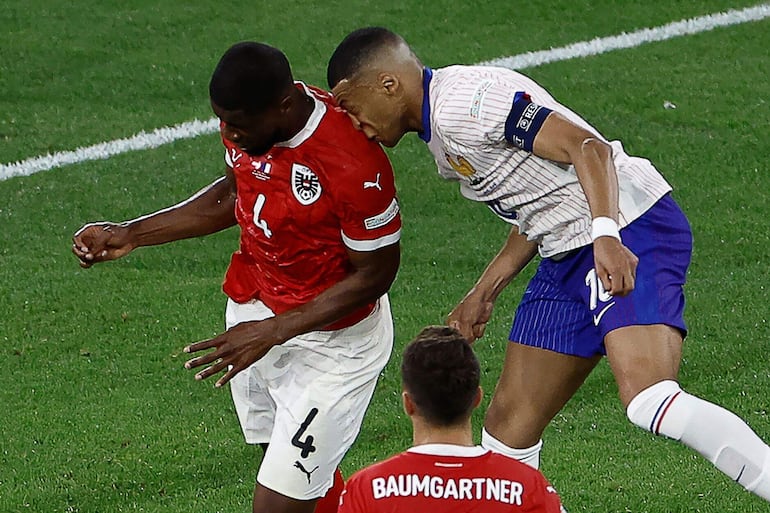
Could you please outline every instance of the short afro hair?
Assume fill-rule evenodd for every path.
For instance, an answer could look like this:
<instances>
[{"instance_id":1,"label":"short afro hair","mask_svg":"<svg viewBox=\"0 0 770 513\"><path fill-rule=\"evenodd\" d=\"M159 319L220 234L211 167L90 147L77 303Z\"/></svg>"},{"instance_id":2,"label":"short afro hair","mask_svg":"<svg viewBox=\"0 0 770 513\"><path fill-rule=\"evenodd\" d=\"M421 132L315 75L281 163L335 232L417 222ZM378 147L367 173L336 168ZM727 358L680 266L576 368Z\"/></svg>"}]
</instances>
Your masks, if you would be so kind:
<instances>
[{"instance_id":1,"label":"short afro hair","mask_svg":"<svg viewBox=\"0 0 770 513\"><path fill-rule=\"evenodd\" d=\"M336 48L329 61L327 68L327 80L329 88L333 88L342 80L354 76L371 55L385 46L397 43L402 41L401 37L388 29L380 27L368 27L359 29L349 34Z\"/></svg>"},{"instance_id":2,"label":"short afro hair","mask_svg":"<svg viewBox=\"0 0 770 513\"><path fill-rule=\"evenodd\" d=\"M289 63L286 57L280 50L265 44L254 42L240 42L230 47L221 58L212 75L209 85L210 100L221 108L229 111L242 110L248 113L261 113L268 107L276 104L294 83Z\"/></svg>"},{"instance_id":3,"label":"short afro hair","mask_svg":"<svg viewBox=\"0 0 770 513\"><path fill-rule=\"evenodd\" d=\"M438 426L453 426L470 418L480 381L480 365L469 343L456 329L445 326L429 326L421 331L418 335L406 348L403 355L401 370L403 387L409 393L420 413L429 422Z\"/></svg>"}]
</instances>

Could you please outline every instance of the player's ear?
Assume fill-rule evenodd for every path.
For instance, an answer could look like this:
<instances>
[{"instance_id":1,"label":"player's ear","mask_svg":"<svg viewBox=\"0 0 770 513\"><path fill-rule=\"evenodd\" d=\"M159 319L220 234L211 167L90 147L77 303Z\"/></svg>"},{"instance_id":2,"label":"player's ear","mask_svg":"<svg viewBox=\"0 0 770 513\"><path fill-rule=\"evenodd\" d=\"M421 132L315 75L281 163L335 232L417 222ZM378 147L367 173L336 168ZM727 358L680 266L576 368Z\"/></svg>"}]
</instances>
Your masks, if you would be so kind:
<instances>
[{"instance_id":1,"label":"player's ear","mask_svg":"<svg viewBox=\"0 0 770 513\"><path fill-rule=\"evenodd\" d=\"M279 110L281 113L285 113L289 111L294 102L293 96L287 94L287 95L283 97L280 101L278 105Z\"/></svg>"},{"instance_id":2,"label":"player's ear","mask_svg":"<svg viewBox=\"0 0 770 513\"><path fill-rule=\"evenodd\" d=\"M405 413L410 417L414 415L416 411L415 405L411 397L408 392L404 390L402 393L402 402Z\"/></svg>"},{"instance_id":3,"label":"player's ear","mask_svg":"<svg viewBox=\"0 0 770 513\"><path fill-rule=\"evenodd\" d=\"M379 78L379 83L380 87L384 90L386 94L395 95L398 91L401 85L398 77L391 73L380 73Z\"/></svg>"},{"instance_id":4,"label":"player's ear","mask_svg":"<svg viewBox=\"0 0 770 513\"><path fill-rule=\"evenodd\" d=\"M472 409L473 409L477 408L480 404L483 397L483 390L481 386L479 386L477 390L476 395L474 399L472 405L473 403Z\"/></svg>"}]
</instances>

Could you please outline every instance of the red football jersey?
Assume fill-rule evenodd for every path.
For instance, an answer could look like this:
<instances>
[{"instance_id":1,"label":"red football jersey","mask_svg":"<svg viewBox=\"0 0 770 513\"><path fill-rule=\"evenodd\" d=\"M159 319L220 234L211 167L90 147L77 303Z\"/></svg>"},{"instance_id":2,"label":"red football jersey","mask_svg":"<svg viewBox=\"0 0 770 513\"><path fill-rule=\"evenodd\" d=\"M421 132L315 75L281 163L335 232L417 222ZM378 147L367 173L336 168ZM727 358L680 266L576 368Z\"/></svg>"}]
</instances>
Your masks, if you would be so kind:
<instances>
[{"instance_id":1,"label":"red football jersey","mask_svg":"<svg viewBox=\"0 0 770 513\"><path fill-rule=\"evenodd\" d=\"M385 461L366 468L354 474L347 482L340 501L339 513L405 513L418 512L441 513L524 513L558 513L563 512L558 494L539 471L509 457L488 451L482 448L439 444L429 444L412 448Z\"/></svg>"},{"instance_id":2,"label":"red football jersey","mask_svg":"<svg viewBox=\"0 0 770 513\"><path fill-rule=\"evenodd\" d=\"M237 188L235 215L241 230L239 250L233 254L223 287L226 294L239 304L257 298L278 314L306 303L345 277L352 269L346 250L371 251L399 241L401 224L392 168L383 150L354 128L347 114L336 106L331 94L299 84L315 101L315 108L305 127L290 140L277 144L264 156L250 156L224 138L226 164L233 169ZM370 313L375 304L369 304L325 329L337 329L354 324Z\"/></svg>"}]
</instances>

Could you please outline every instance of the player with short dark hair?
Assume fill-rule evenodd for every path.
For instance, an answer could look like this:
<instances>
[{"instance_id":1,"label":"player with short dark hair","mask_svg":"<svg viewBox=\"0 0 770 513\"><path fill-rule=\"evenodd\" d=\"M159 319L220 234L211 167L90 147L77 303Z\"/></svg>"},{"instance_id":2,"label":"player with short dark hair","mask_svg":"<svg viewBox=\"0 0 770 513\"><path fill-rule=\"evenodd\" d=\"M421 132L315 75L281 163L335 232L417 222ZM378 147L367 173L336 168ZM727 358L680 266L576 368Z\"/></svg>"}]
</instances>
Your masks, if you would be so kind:
<instances>
[{"instance_id":1,"label":"player with short dark hair","mask_svg":"<svg viewBox=\"0 0 770 513\"><path fill-rule=\"evenodd\" d=\"M240 248L233 255L222 286L227 296L226 333L184 348L188 353L214 349L185 363L187 368L206 367L195 375L199 380L224 372L216 386L230 383L237 414L247 443L262 445L266 450L257 478L253 501L253 512L335 512L341 482L335 470L357 435L377 379L390 356L394 331L387 293L399 266L400 217L392 169L382 149L355 130L327 92L294 81L287 58L277 48L247 41L230 47L217 65L210 83L211 106L220 120L226 175L181 204L123 223L98 222L85 225L73 237L73 250L83 267L122 257L136 248L205 235L236 225L240 227Z\"/></svg>"},{"instance_id":2,"label":"player with short dark hair","mask_svg":"<svg viewBox=\"0 0 770 513\"><path fill-rule=\"evenodd\" d=\"M213 71L209 86L210 101L226 111L242 110L247 113L257 114L275 104L294 87L294 83L288 60L281 51L271 46L249 42L242 42L234 45L224 54Z\"/></svg>"},{"instance_id":3,"label":"player with short dark hair","mask_svg":"<svg viewBox=\"0 0 770 513\"><path fill-rule=\"evenodd\" d=\"M426 512L443 513L466 512L505 513L521 512L540 513L558 513L562 510L558 495L539 471L511 458L474 445L471 426L471 414L481 401L479 363L470 345L456 329L444 326L431 326L424 329L405 349L401 366L403 406L413 425L413 447L384 461L361 470L350 478L341 498L339 513L397 513Z\"/></svg>"},{"instance_id":4,"label":"player with short dark hair","mask_svg":"<svg viewBox=\"0 0 770 513\"><path fill-rule=\"evenodd\" d=\"M422 331L405 350L402 359L401 372L404 389L408 391L412 400L419 409L423 417L432 424L439 426L448 426L466 421L468 414L473 408L477 398L480 375L479 363L470 346L455 329L447 327L428 327Z\"/></svg>"},{"instance_id":5,"label":"player with short dark hair","mask_svg":"<svg viewBox=\"0 0 770 513\"><path fill-rule=\"evenodd\" d=\"M581 117L554 99L543 87L521 73L507 69L481 66L451 66L435 70L424 66L401 37L384 28L372 27L351 32L335 51L328 65L328 81L336 98L362 132L386 146L395 146L406 132L417 132L433 154L441 177L458 183L463 197L486 204L498 217L513 225L509 237L473 287L447 319L471 341L482 336L498 295L538 253L543 258L516 311L501 375L485 419L482 444L537 466L545 427L582 384L604 354L608 357L629 421L653 433L676 439L700 453L730 478L770 502L770 449L741 418L722 408L683 391L677 381L685 333L683 289L693 247L689 222L671 195L671 187L648 160L626 154L620 141L609 141Z\"/></svg>"}]
</instances>

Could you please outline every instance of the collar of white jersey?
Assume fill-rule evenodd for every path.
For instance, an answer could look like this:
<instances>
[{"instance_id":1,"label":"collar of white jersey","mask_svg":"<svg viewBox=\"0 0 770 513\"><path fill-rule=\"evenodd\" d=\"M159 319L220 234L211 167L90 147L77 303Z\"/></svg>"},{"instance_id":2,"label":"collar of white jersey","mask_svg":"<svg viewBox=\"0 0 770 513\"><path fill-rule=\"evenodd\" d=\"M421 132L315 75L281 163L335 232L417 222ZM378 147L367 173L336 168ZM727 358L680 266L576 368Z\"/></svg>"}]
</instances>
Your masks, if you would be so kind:
<instances>
[{"instance_id":1,"label":"collar of white jersey","mask_svg":"<svg viewBox=\"0 0 770 513\"><path fill-rule=\"evenodd\" d=\"M422 120L422 130L417 134L421 139L427 143L430 142L432 135L431 131L430 116L431 112L430 105L430 84L433 76L433 72L431 68L425 67L423 71L423 90L422 113L421 122Z\"/></svg>"},{"instance_id":2,"label":"collar of white jersey","mask_svg":"<svg viewBox=\"0 0 770 513\"><path fill-rule=\"evenodd\" d=\"M481 456L489 451L481 446L464 446L449 444L432 443L415 446L408 449L406 452L438 456L474 457Z\"/></svg>"},{"instance_id":3,"label":"collar of white jersey","mask_svg":"<svg viewBox=\"0 0 770 513\"><path fill-rule=\"evenodd\" d=\"M274 146L281 147L296 148L312 136L319 125L326 111L326 104L316 98L314 94L307 87L303 82L298 81L294 82L302 87L306 95L310 97L314 102L314 109L303 128L289 140L276 143Z\"/></svg>"}]
</instances>

